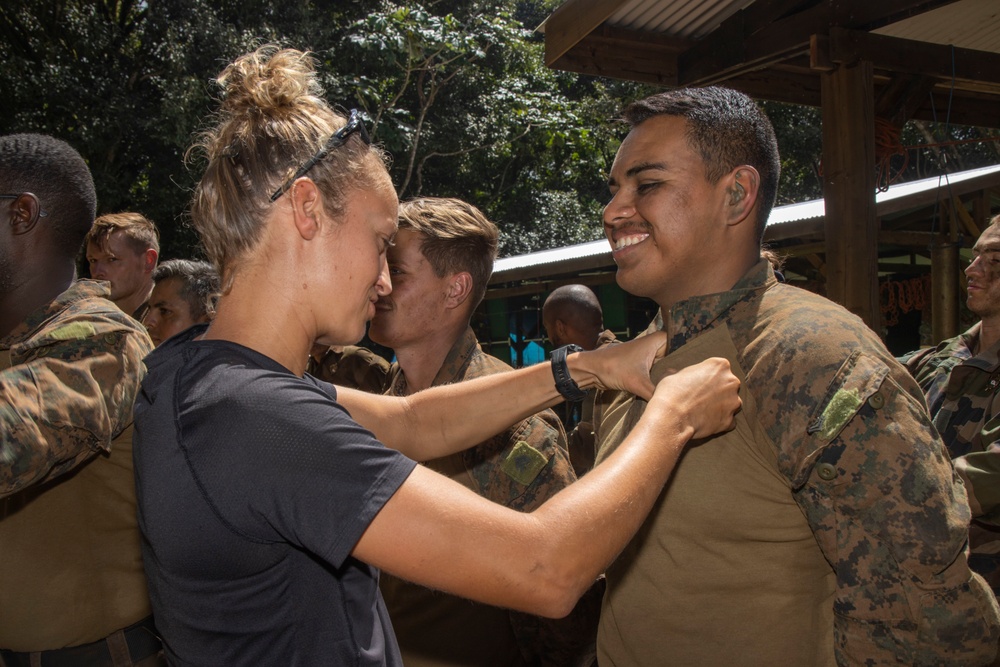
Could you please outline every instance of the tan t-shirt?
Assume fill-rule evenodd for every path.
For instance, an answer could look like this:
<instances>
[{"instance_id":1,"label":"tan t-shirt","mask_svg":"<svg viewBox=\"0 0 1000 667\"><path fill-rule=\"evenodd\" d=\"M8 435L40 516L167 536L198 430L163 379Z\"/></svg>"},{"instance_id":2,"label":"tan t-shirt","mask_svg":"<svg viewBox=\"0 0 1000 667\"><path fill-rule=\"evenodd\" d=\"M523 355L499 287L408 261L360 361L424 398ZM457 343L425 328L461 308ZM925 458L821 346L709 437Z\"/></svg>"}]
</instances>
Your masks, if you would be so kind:
<instances>
[{"instance_id":1,"label":"tan t-shirt","mask_svg":"<svg viewBox=\"0 0 1000 667\"><path fill-rule=\"evenodd\" d=\"M602 610L597 653L602 667L680 665L714 667L724 665L772 667L776 665L835 666L832 607L835 578L777 466L775 450L757 422L754 400L743 384L743 407L734 430L703 443L691 443L642 528L607 572L608 589ZM683 368L711 356L726 356L739 379L745 380L726 326L721 325L686 344L653 366L654 381L668 368ZM597 463L609 456L636 423L647 405L642 400L619 394L612 403L597 406L601 448Z\"/></svg>"}]
</instances>

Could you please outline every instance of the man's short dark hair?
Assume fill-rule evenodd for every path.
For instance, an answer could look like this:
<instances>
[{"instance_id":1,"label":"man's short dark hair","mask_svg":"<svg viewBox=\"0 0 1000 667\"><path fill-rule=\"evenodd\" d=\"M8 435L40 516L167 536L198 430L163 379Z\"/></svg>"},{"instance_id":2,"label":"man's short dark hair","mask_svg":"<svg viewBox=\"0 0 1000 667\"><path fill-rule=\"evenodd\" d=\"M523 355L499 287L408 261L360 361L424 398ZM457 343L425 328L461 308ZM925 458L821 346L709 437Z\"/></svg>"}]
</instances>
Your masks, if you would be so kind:
<instances>
[{"instance_id":1,"label":"man's short dark hair","mask_svg":"<svg viewBox=\"0 0 1000 667\"><path fill-rule=\"evenodd\" d=\"M713 86L702 88L683 88L656 94L628 105L622 112L623 119L633 128L653 116L666 115L683 117L688 123L687 137L690 147L702 157L708 181L713 184L734 168L743 164L753 166L760 174L759 214L756 222L758 242L762 241L765 227L775 201L780 173L780 162L776 138L770 121L753 99L743 93L727 88Z\"/></svg>"},{"instance_id":2,"label":"man's short dark hair","mask_svg":"<svg viewBox=\"0 0 1000 667\"><path fill-rule=\"evenodd\" d=\"M38 134L13 134L0 137L0 182L8 194L34 193L38 198L42 209L48 213L45 223L52 232L53 249L67 257L76 257L79 253L84 239L96 216L97 198L92 176L86 163L78 152L64 141L50 136Z\"/></svg>"},{"instance_id":3,"label":"man's short dark hair","mask_svg":"<svg viewBox=\"0 0 1000 667\"><path fill-rule=\"evenodd\" d=\"M216 304L220 293L220 278L216 269L208 262L196 260L174 259L160 263L154 270L152 276L154 283L169 279L179 279L179 295L188 303L192 317L196 320L206 316L210 319L214 317Z\"/></svg>"}]
</instances>

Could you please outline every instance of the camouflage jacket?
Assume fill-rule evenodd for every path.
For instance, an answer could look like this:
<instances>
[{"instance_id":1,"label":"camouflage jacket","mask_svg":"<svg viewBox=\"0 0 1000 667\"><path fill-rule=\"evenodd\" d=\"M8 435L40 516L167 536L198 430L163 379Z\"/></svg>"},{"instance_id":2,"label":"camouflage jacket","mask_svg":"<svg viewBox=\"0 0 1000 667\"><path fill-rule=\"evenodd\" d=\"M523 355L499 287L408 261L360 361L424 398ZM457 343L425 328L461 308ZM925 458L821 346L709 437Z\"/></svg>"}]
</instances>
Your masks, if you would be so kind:
<instances>
[{"instance_id":1,"label":"camouflage jacket","mask_svg":"<svg viewBox=\"0 0 1000 667\"><path fill-rule=\"evenodd\" d=\"M114 437L131 423L133 402L144 370L142 359L153 348L145 329L105 298L109 295L107 284L82 279L50 303L33 313L0 342L0 354L10 355L10 367L0 372L0 498L65 473L99 452L108 450Z\"/></svg>"},{"instance_id":2,"label":"camouflage jacket","mask_svg":"<svg viewBox=\"0 0 1000 667\"><path fill-rule=\"evenodd\" d=\"M469 647L478 629L461 627L463 619L447 618L461 613L466 623L477 614L486 619L491 612L501 611L523 656L514 664L564 666L589 665L593 655L603 581L594 586L566 619L551 620L507 610L486 609L444 594L414 591L415 584L403 584L383 572L382 590L406 665L455 664L478 665L507 664L500 655L489 655L489 646ZM568 457L564 428L556 415L548 409L517 423L505 431L465 451L424 463L430 468L457 480L487 499L519 511L530 512L576 479ZM482 351L471 327L453 345L432 384L437 386L509 371L511 367ZM391 365L387 393L406 395L406 376L397 363ZM412 596L423 595L417 604ZM476 417L456 415L458 419Z\"/></svg>"},{"instance_id":3,"label":"camouflage jacket","mask_svg":"<svg viewBox=\"0 0 1000 667\"><path fill-rule=\"evenodd\" d=\"M365 347L350 345L339 349L329 348L318 361L310 354L306 370L312 376L329 383L372 393L385 393L390 365L388 361Z\"/></svg>"},{"instance_id":4,"label":"camouflage jacket","mask_svg":"<svg viewBox=\"0 0 1000 667\"><path fill-rule=\"evenodd\" d=\"M901 358L924 391L933 421L955 461L956 469L966 485L973 517L1000 527L1000 404L1000 342L974 356L973 351L978 345L980 326L978 322L962 335L941 342L937 347L914 352Z\"/></svg>"},{"instance_id":5,"label":"camouflage jacket","mask_svg":"<svg viewBox=\"0 0 1000 667\"><path fill-rule=\"evenodd\" d=\"M778 282L769 264L762 259L728 292L691 298L658 315L649 330L664 329L668 333L669 359L708 340L706 354L728 357L741 380L746 415L735 431L687 450L658 505L670 506L670 498L683 493L684 473L690 459L743 456L744 468L734 467L731 478L744 488L767 489L767 495L745 499L758 510L750 519L765 533L770 512L758 509L769 504L795 522L794 503L807 523L805 536L796 529L794 546L821 578L801 583L803 592L832 578L830 594L811 595L833 609L817 608L813 613L832 622L833 653L837 664L974 665L992 661L1000 634L1000 611L982 579L970 572L966 559L969 512L962 483L953 472L947 452L929 420L919 386L859 319L822 297ZM742 532L726 516L740 514L741 499L709 464L701 483L694 507L711 507L701 530ZM755 562L740 585L715 594L736 612L733 629L753 620L757 603L775 599L751 582L758 572L771 571L783 581L773 562ZM733 567L768 551L788 535L741 534L719 558ZM703 588L664 589L663 582L638 582L666 603L697 612ZM625 553L672 547L663 533L649 532L656 509ZM606 455L604 439L610 424L601 407L619 399L601 394L596 417L600 461ZM784 632L763 620L762 632L740 644L747 657L770 642L767 634ZM688 548L697 567L700 544L695 525ZM609 569L607 603L619 597L616 580ZM759 468L764 478L755 486L742 480ZM740 442L747 452L720 450ZM656 611L644 608L643 616L655 616ZM602 616L601 640L607 635ZM599 647L602 665L607 654Z\"/></svg>"},{"instance_id":6,"label":"camouflage jacket","mask_svg":"<svg viewBox=\"0 0 1000 667\"><path fill-rule=\"evenodd\" d=\"M941 342L937 347L913 352L901 358L924 391L932 418L948 449L958 474L964 481L973 518L970 534L975 569L990 582L995 591L1000 590L1000 342L976 355L981 325L977 323L961 335Z\"/></svg>"}]
</instances>

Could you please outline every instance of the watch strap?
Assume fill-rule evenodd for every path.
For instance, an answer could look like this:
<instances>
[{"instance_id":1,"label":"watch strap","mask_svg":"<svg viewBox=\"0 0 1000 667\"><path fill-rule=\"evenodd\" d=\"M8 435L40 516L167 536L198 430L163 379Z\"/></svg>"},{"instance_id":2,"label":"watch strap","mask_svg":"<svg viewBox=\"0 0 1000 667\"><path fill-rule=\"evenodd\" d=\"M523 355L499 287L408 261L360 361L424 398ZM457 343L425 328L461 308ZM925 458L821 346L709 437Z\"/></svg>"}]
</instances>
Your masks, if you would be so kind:
<instances>
[{"instance_id":1,"label":"watch strap","mask_svg":"<svg viewBox=\"0 0 1000 667\"><path fill-rule=\"evenodd\" d=\"M580 388L578 384L573 380L569 372L566 360L568 353L581 351L584 349L578 345L570 344L553 350L551 357L551 365L556 387L561 396L568 401L581 401L587 396L586 391Z\"/></svg>"}]
</instances>

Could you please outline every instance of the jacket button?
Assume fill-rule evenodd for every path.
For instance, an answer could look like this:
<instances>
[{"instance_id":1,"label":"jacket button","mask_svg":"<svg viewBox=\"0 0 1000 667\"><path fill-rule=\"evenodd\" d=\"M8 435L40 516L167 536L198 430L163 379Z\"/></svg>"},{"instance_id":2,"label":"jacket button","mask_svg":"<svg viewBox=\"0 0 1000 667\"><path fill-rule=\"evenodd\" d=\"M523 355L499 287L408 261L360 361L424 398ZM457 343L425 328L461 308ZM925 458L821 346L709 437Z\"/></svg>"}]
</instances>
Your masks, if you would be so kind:
<instances>
[{"instance_id":1,"label":"jacket button","mask_svg":"<svg viewBox=\"0 0 1000 667\"><path fill-rule=\"evenodd\" d=\"M837 477L837 469L832 463L822 463L817 466L817 473L820 478L824 480L829 481Z\"/></svg>"},{"instance_id":2,"label":"jacket button","mask_svg":"<svg viewBox=\"0 0 1000 667\"><path fill-rule=\"evenodd\" d=\"M880 391L873 394L869 397L867 402L871 408L877 410L883 407L885 403L885 398L881 391Z\"/></svg>"}]
</instances>

